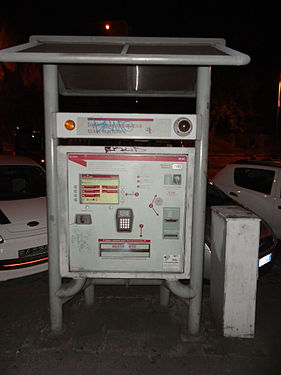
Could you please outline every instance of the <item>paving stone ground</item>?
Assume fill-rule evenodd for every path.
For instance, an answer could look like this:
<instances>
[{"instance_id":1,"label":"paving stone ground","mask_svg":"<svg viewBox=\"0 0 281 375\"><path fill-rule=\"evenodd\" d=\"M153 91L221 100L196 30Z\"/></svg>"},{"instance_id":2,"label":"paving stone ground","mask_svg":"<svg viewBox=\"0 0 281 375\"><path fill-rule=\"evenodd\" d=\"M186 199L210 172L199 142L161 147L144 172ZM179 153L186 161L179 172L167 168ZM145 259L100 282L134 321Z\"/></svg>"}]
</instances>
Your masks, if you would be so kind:
<instances>
[{"instance_id":1,"label":"paving stone ground","mask_svg":"<svg viewBox=\"0 0 281 375\"><path fill-rule=\"evenodd\" d=\"M47 273L16 280L0 283L0 375L52 375L69 374L82 375L86 374L143 375L157 374L232 375L250 375L255 374L281 375L281 264L279 255L276 264L271 271L258 281L256 330L254 339L234 339L224 338L214 325L211 313L209 296L210 286L204 285L201 332L197 337L189 337L186 330L188 307L184 301L174 296L170 298L169 306L161 307L159 303L159 286L132 286L128 288L124 286L96 286L96 297L94 306L86 307L83 294L78 294L64 306L64 323L62 335L55 335L50 331L49 320L48 277Z\"/></svg>"}]
</instances>

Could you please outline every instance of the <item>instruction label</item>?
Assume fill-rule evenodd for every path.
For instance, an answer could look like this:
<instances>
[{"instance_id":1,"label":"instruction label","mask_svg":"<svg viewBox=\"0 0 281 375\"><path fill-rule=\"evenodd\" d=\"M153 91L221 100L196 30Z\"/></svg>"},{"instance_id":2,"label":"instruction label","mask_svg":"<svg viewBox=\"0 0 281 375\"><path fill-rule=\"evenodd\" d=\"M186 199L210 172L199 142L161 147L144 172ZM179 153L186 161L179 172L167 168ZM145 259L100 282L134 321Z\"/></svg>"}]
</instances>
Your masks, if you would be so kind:
<instances>
[{"instance_id":1,"label":"instruction label","mask_svg":"<svg viewBox=\"0 0 281 375\"><path fill-rule=\"evenodd\" d=\"M180 264L181 256L178 254L167 254L163 256L163 270L171 270L178 271L180 268Z\"/></svg>"}]
</instances>

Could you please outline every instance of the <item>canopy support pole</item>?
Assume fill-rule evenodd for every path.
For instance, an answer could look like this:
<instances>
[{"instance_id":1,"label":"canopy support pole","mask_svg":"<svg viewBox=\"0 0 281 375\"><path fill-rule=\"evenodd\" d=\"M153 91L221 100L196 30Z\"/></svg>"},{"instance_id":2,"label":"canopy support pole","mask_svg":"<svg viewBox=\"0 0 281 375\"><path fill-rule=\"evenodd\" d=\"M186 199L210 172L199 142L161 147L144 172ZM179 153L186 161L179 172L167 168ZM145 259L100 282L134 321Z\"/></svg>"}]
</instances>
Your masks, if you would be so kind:
<instances>
[{"instance_id":1,"label":"canopy support pole","mask_svg":"<svg viewBox=\"0 0 281 375\"><path fill-rule=\"evenodd\" d=\"M208 168L208 145L209 123L210 92L211 78L211 67L197 67L197 98L196 102L197 124L197 130L199 134L195 143L195 167L194 184L193 207L192 245L191 260L191 271L190 286L196 296L190 300L188 323L188 330L191 335L195 335L199 333L201 316L202 293L203 279L204 251L205 218L206 208L207 166Z\"/></svg>"},{"instance_id":2,"label":"canopy support pole","mask_svg":"<svg viewBox=\"0 0 281 375\"><path fill-rule=\"evenodd\" d=\"M57 296L56 293L61 287L62 281L60 274L59 247L57 212L58 203L57 180L57 164L56 157L57 139L54 133L54 115L58 110L58 70L57 65L43 65L44 92L45 129L45 147L46 161L47 183L47 209L48 231L49 274L49 286L50 312L51 328L53 332L60 332L62 329L62 299Z\"/></svg>"}]
</instances>

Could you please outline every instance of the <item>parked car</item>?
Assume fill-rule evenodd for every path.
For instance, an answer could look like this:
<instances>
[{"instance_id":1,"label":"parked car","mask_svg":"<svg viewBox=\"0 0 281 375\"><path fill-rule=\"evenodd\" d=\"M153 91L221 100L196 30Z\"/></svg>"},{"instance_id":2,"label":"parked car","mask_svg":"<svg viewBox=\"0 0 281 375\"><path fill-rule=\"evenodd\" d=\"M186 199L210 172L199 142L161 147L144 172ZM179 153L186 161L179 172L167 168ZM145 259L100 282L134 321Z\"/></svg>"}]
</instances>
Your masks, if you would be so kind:
<instances>
[{"instance_id":1,"label":"parked car","mask_svg":"<svg viewBox=\"0 0 281 375\"><path fill-rule=\"evenodd\" d=\"M0 281L16 278L29 275L47 270L48 264L47 233L46 206L46 178L44 169L38 164L32 160L28 158L20 156L0 155Z\"/></svg>"},{"instance_id":2,"label":"parked car","mask_svg":"<svg viewBox=\"0 0 281 375\"><path fill-rule=\"evenodd\" d=\"M238 203L233 200L229 197L221 190L210 182L209 182L207 186L206 220L205 239L205 249L204 272L204 279L210 279L211 269L211 207L216 206L237 205ZM275 256L276 250L277 241L275 236L273 232L267 223L263 220L261 220L260 231L259 254L259 258L257 262L257 265L259 269L259 274L260 276L270 270Z\"/></svg>"},{"instance_id":3,"label":"parked car","mask_svg":"<svg viewBox=\"0 0 281 375\"><path fill-rule=\"evenodd\" d=\"M242 160L226 166L215 175L213 182L225 192L229 196L261 217L268 223L279 240L281 239L281 161L252 161Z\"/></svg>"}]
</instances>

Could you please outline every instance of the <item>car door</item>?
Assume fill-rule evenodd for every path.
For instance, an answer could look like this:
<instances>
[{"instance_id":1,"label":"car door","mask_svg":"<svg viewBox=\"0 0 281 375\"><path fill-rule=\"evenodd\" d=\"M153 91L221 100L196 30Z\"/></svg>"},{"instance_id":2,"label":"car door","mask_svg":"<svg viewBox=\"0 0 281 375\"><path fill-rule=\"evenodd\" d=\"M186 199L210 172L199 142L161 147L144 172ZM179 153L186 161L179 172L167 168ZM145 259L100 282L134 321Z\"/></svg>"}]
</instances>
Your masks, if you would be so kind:
<instances>
[{"instance_id":1,"label":"car door","mask_svg":"<svg viewBox=\"0 0 281 375\"><path fill-rule=\"evenodd\" d=\"M238 165L233 170L234 189L229 190L227 194L235 200L255 213L264 219L272 228L274 231L273 224L273 211L276 204L275 190L275 185L278 177L275 169L271 167L258 166Z\"/></svg>"},{"instance_id":2,"label":"car door","mask_svg":"<svg viewBox=\"0 0 281 375\"><path fill-rule=\"evenodd\" d=\"M272 223L272 229L278 239L281 239L281 169L280 169L276 172L277 176L275 183L274 200L273 214Z\"/></svg>"}]
</instances>

